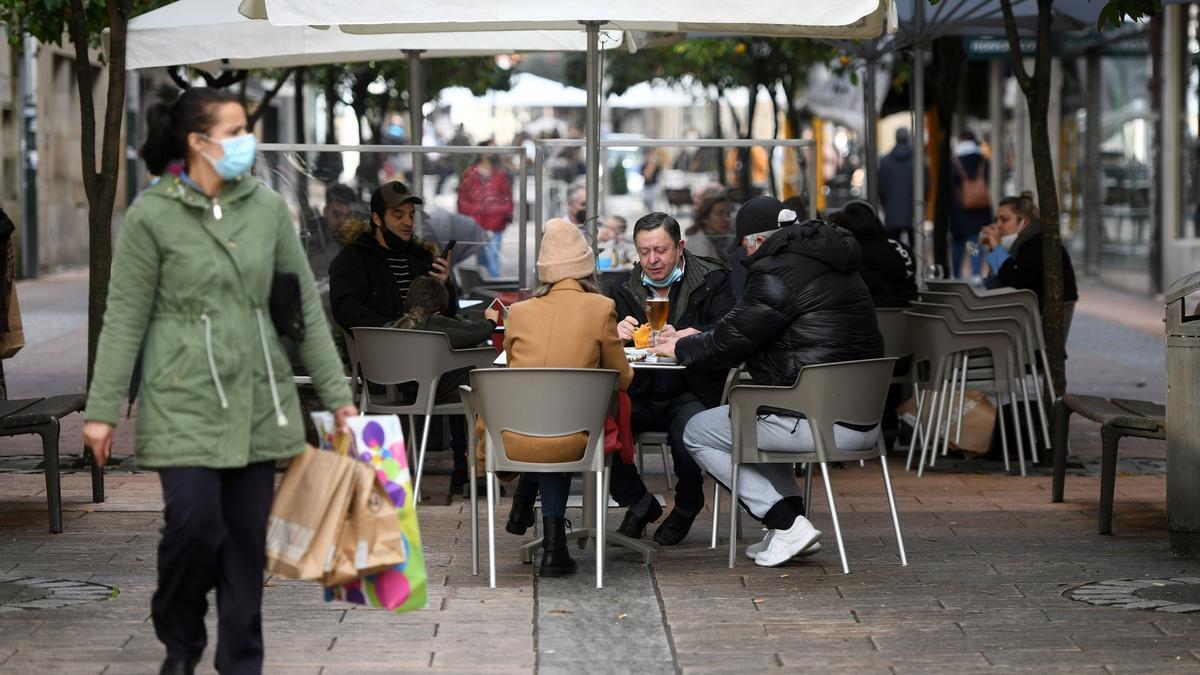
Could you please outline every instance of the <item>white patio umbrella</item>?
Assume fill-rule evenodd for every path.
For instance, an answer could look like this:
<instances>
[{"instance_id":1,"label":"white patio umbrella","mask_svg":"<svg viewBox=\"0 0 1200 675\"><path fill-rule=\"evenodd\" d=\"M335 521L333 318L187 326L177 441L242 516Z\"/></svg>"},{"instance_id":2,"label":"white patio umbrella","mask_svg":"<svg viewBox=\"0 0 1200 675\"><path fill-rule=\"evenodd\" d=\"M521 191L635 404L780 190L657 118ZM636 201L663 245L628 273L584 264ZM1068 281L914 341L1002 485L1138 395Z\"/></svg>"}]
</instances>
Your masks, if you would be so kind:
<instances>
[{"instance_id":1,"label":"white patio umbrella","mask_svg":"<svg viewBox=\"0 0 1200 675\"><path fill-rule=\"evenodd\" d=\"M397 59L415 52L426 58L485 56L524 51L587 51L586 37L579 31L528 30L481 33L431 33L404 35L350 35L336 29L278 25L250 19L240 14L233 0L180 0L130 19L127 32L127 70L180 65L187 65L214 72L224 66L239 69L278 68ZM622 43L618 34L614 44L605 44L611 48Z\"/></svg>"},{"instance_id":2,"label":"white patio umbrella","mask_svg":"<svg viewBox=\"0 0 1200 675\"><path fill-rule=\"evenodd\" d=\"M518 30L481 33L421 33L405 35L351 35L336 29L303 25L285 26L254 20L240 13L234 0L181 0L130 19L127 32L127 70L188 64L214 73L223 66L240 69L275 68L407 58L413 66L409 68L410 138L414 145L422 145L423 124L421 108L424 95L418 64L421 58L488 56L524 51L587 51L587 37L576 30ZM623 34L618 30L603 46L610 49L622 46ZM414 163L415 176L420 177L420 161ZM421 180L416 180L415 190L421 191Z\"/></svg>"},{"instance_id":3,"label":"white patio umbrella","mask_svg":"<svg viewBox=\"0 0 1200 675\"><path fill-rule=\"evenodd\" d=\"M599 187L599 34L602 27L630 31L718 32L730 34L788 37L875 38L895 26L891 0L841 0L837 2L784 0L763 0L753 3L736 3L725 0L610 0L602 3L591 0L456 0L452 2L428 2L416 0L243 0L240 11L248 17L269 19L272 24L287 26L336 25L348 32L371 34L390 33L465 32L526 29L565 30L586 28L588 47L587 72L587 211L590 223L594 223Z\"/></svg>"}]
</instances>

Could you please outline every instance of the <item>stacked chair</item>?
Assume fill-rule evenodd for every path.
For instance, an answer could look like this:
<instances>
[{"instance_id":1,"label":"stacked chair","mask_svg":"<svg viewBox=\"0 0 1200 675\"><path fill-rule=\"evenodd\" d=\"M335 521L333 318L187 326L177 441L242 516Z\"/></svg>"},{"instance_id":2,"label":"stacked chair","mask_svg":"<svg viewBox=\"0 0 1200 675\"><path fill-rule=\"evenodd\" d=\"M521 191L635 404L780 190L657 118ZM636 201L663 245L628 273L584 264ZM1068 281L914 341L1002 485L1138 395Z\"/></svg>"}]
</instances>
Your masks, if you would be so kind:
<instances>
[{"instance_id":1,"label":"stacked chair","mask_svg":"<svg viewBox=\"0 0 1200 675\"><path fill-rule=\"evenodd\" d=\"M1036 295L1028 290L1002 289L983 292L962 281L932 280L908 313L913 354L912 378L917 404L917 424L909 450L907 464L910 469L918 444L921 449L918 461L918 474L935 463L939 450L945 456L951 439L960 440L965 393L969 389L994 393L998 402L1010 404L1020 474L1026 475L1024 443L1028 440L1031 459L1036 463L1039 431L1043 440L1049 438L1046 406L1053 400L1053 386ZM1010 469L1008 431L1001 420L1001 442L1006 470Z\"/></svg>"}]
</instances>

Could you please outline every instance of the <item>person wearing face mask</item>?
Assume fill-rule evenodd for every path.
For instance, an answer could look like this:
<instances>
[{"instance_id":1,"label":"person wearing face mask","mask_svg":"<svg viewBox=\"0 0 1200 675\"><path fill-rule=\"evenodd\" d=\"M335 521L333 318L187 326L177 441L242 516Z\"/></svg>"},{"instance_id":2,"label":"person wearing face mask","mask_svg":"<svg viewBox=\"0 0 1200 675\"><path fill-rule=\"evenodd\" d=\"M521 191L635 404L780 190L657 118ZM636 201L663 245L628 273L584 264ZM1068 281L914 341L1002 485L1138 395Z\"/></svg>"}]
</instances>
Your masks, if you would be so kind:
<instances>
[{"instance_id":1,"label":"person wearing face mask","mask_svg":"<svg viewBox=\"0 0 1200 675\"><path fill-rule=\"evenodd\" d=\"M670 299L669 317L660 338L689 335L712 328L734 304L727 265L716 259L697 255L686 249L678 221L666 213L654 212L640 218L634 225L633 237L638 259L627 282L610 286L607 294L614 300L619 318L618 335L625 341L633 340L633 332L646 321L645 302L651 295ZM696 515L704 506L703 473L683 444L683 431L691 417L719 403L726 370L688 370L638 373L630 389L632 432L663 431L668 433L677 480L673 510L653 536L658 544L675 545L685 537ZM618 532L639 539L647 524L657 520L663 509L644 486L634 465L626 465L614 454L611 482L611 494L620 505L630 507Z\"/></svg>"},{"instance_id":2,"label":"person wearing face mask","mask_svg":"<svg viewBox=\"0 0 1200 675\"><path fill-rule=\"evenodd\" d=\"M423 204L423 200L413 194L403 182L391 181L382 185L372 193L370 204L372 228L342 249L330 266L330 296L333 318L346 331L362 326L381 327L398 320L407 310L405 299L413 280L421 276L432 276L448 288L449 299L442 313L451 316L457 314L457 290L449 278L450 260L439 258L435 245L416 238L414 232L414 215L417 207Z\"/></svg>"},{"instance_id":3,"label":"person wearing face mask","mask_svg":"<svg viewBox=\"0 0 1200 675\"><path fill-rule=\"evenodd\" d=\"M101 466L112 452L114 428L140 345L146 342L134 449L139 467L158 471L165 511L157 564L158 582L150 607L157 638L167 647L161 674L192 674L206 646L207 593L216 588L218 640L215 665L223 673L258 673L264 664L261 610L267 524L273 496L276 461L293 456L304 449L304 427L291 367L267 308L276 274L294 275L299 280L297 304L305 327L296 349L319 395L342 429L355 410L301 243L284 199L249 174L255 158L255 139L248 129L246 111L234 93L195 87L176 97L171 91L146 111L147 137L139 152L149 171L164 177L129 206L117 243L107 303L88 398L83 437ZM184 163L178 176L163 172L178 159Z\"/></svg>"},{"instance_id":4,"label":"person wearing face mask","mask_svg":"<svg viewBox=\"0 0 1200 675\"><path fill-rule=\"evenodd\" d=\"M407 185L398 181L389 181L372 192L370 204L372 228L344 247L331 264L329 276L330 298L333 317L339 326L348 333L355 327L387 327L403 317L409 310L406 300L413 280L426 276L434 278L447 289L447 300L440 314L453 318L458 313L458 290L449 277L452 253L441 259L434 244L416 238L414 232L414 213L424 200L412 194ZM451 447L454 466L450 483L450 493L460 492L467 482L466 461L466 428L462 416L450 416ZM441 391L439 401L457 400L457 391ZM401 397L410 399L417 394L414 388L401 387Z\"/></svg>"},{"instance_id":5,"label":"person wearing face mask","mask_svg":"<svg viewBox=\"0 0 1200 675\"><path fill-rule=\"evenodd\" d=\"M998 203L995 223L981 230L980 244L988 250L986 259L991 272L987 287L1026 289L1034 291L1041 307L1044 296L1044 276L1041 224L1032 194L1027 191L1018 197L1008 195ZM1077 284L1069 253L1060 244L1065 302L1078 301Z\"/></svg>"}]
</instances>

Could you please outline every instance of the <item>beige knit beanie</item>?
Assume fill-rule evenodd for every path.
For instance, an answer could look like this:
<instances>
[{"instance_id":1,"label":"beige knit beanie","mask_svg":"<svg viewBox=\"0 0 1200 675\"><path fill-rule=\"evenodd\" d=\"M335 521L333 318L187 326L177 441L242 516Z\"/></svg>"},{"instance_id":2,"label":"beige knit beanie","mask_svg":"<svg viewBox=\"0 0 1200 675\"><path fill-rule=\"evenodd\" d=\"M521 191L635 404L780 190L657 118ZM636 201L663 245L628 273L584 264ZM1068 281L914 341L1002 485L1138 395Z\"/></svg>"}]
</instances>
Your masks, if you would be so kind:
<instances>
[{"instance_id":1,"label":"beige knit beanie","mask_svg":"<svg viewBox=\"0 0 1200 675\"><path fill-rule=\"evenodd\" d=\"M588 277L595 273L595 255L577 226L563 219L553 218L546 223L537 264L538 276L541 283L550 284L567 279L579 279Z\"/></svg>"}]
</instances>

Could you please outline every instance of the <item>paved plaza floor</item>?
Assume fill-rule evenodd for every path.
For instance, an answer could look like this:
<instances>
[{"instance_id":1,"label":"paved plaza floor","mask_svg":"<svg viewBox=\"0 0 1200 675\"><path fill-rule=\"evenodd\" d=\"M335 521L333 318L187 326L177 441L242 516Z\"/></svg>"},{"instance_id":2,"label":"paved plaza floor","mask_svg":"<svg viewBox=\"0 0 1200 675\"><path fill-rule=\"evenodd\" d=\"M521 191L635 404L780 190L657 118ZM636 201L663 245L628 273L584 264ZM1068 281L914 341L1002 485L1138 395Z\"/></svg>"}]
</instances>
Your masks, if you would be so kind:
<instances>
[{"instance_id":1,"label":"paved plaza floor","mask_svg":"<svg viewBox=\"0 0 1200 675\"><path fill-rule=\"evenodd\" d=\"M1073 460L1064 504L1050 504L1048 471L1039 468L1026 478L1005 474L991 463L941 464L923 477L904 471L902 454L890 459L910 565L901 567L877 463L830 470L852 574L842 575L823 490L815 489L812 519L826 534L823 553L779 568L759 568L738 553L737 568L727 569L724 532L718 550L708 548L711 511L705 510L683 544L661 550L653 568L610 549L604 590L595 590L591 551L574 551L581 569L576 577L541 580L518 557L519 538L497 532L498 589L488 589L486 576L470 575L468 511L462 498L446 499L445 459L436 458L420 517L431 583L429 609L400 615L324 601L316 584L269 579L264 604L268 673L446 672L645 673L762 671L959 672L986 671L1155 672L1200 671L1200 610L1184 583L1200 580L1200 562L1168 556L1162 443L1127 441L1116 493L1114 536L1097 536L1098 431L1077 420L1072 429ZM110 471L107 502L93 505L86 473L64 475L65 533L47 535L43 480L31 464L36 444L6 438L0 460L0 673L151 673L163 657L149 618L161 506L157 478L150 472ZM1153 303L1102 290L1085 289L1071 336L1071 390L1163 400L1162 344ZM41 382L59 391L35 391L35 365L13 363L8 372L13 395L61 392L75 377L61 359L49 366ZM24 355L70 358L79 330L67 328L47 345L29 347ZM647 455L651 487L671 500L653 453ZM744 545L760 531L747 518ZM128 435L121 436L116 453L129 454ZM77 436L66 425L64 453ZM211 672L212 644L200 672Z\"/></svg>"}]
</instances>

